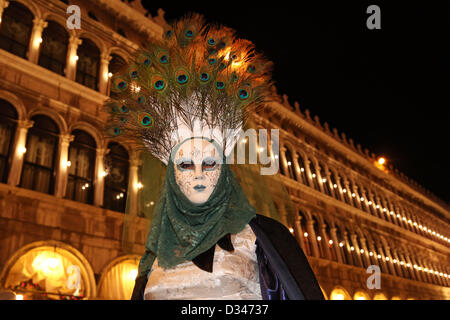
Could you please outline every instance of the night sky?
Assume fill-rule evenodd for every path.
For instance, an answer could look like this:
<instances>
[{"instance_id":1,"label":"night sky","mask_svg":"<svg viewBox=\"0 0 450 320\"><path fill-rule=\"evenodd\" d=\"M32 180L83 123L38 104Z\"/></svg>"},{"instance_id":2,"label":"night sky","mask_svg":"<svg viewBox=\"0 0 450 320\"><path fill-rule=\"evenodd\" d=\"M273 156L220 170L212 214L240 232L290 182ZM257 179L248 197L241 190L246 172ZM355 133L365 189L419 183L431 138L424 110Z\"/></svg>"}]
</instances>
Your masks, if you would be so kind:
<instances>
[{"instance_id":1,"label":"night sky","mask_svg":"<svg viewBox=\"0 0 450 320\"><path fill-rule=\"evenodd\" d=\"M394 166L445 201L450 204L450 174L447 155L449 146L450 92L450 3L442 1L428 2L398 1L381 2L347 1L263 1L255 2L235 1L185 2L165 1L158 5L152 0L141 0L153 17L160 6L166 13L165 17L167 21L181 17L189 11L203 14L208 22L218 22L237 30L239 37L248 39L275 64L273 77L279 93L288 95L291 104L298 100L301 110L310 109L312 116L318 115L322 122L327 122L370 151L387 157ZM367 15L366 10L373 3L381 8L381 30L369 30L366 26Z\"/></svg>"}]
</instances>

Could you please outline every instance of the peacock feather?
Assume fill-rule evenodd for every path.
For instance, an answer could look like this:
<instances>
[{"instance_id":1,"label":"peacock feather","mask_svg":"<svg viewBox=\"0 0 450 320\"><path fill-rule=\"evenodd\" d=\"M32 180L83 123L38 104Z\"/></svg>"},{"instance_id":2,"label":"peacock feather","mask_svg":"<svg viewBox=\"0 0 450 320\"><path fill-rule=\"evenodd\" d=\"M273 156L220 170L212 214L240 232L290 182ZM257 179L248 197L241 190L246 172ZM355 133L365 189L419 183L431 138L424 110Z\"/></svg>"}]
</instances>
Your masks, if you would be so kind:
<instances>
[{"instance_id":1,"label":"peacock feather","mask_svg":"<svg viewBox=\"0 0 450 320\"><path fill-rule=\"evenodd\" d=\"M162 38L151 42L142 50L136 53L125 69L113 76L111 82L112 98L105 104L109 117L105 131L109 137L121 137L133 139L138 146L147 147L157 158L165 159L174 146L173 135L182 120L185 125L193 125L195 119L200 119L212 127L222 130L242 127L250 112L255 110L271 98L271 71L272 63L256 52L254 46L250 41L236 38L234 30L223 26L206 24L204 18L197 14L190 14L170 25L165 26Z\"/></svg>"}]
</instances>

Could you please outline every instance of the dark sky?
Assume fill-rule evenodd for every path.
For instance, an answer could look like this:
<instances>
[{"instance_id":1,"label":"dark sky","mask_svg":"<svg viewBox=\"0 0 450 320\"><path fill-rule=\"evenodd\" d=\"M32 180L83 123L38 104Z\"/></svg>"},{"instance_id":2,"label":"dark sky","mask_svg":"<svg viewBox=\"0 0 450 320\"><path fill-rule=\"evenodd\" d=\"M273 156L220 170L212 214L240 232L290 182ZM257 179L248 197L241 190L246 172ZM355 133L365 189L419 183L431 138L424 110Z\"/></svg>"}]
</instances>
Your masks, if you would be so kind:
<instances>
[{"instance_id":1,"label":"dark sky","mask_svg":"<svg viewBox=\"0 0 450 320\"><path fill-rule=\"evenodd\" d=\"M256 47L275 63L274 78L279 93L288 95L291 103L298 101L302 110L306 108L325 121L372 152L385 155L394 166L448 203L450 199L448 160L447 155L449 146L450 92L450 7L449 2L379 1L271 1L247 2L243 1L193 2L164 1L158 6L155 1L141 0L154 17L158 8L162 6L167 21L178 18L190 11L203 14L208 22L218 22L236 29L239 37L248 39L255 43ZM369 30L366 26L367 15L366 10L373 3L381 8L381 30Z\"/></svg>"}]
</instances>

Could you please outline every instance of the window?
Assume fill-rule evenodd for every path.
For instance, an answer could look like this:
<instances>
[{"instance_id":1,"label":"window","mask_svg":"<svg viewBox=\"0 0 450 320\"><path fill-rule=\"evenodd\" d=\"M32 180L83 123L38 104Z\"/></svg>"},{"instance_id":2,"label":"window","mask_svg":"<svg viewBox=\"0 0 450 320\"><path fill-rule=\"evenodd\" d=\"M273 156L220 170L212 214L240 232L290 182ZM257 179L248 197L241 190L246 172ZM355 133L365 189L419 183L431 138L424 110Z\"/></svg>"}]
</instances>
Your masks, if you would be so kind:
<instances>
[{"instance_id":1,"label":"window","mask_svg":"<svg viewBox=\"0 0 450 320\"><path fill-rule=\"evenodd\" d=\"M121 212L125 212L128 183L129 159L128 153L125 148L114 142L113 142L108 145L109 152L106 157L106 163L105 170L107 174L105 177L104 200L104 207L108 209Z\"/></svg>"},{"instance_id":2,"label":"window","mask_svg":"<svg viewBox=\"0 0 450 320\"><path fill-rule=\"evenodd\" d=\"M2 18L2 22L0 26L0 48L25 59L29 44L33 25L33 14L23 5L15 1L11 1L8 7L4 11Z\"/></svg>"},{"instance_id":3,"label":"window","mask_svg":"<svg viewBox=\"0 0 450 320\"><path fill-rule=\"evenodd\" d=\"M305 164L303 160L303 159L300 154L297 154L298 156L297 160L298 162L300 173L301 182L306 185L309 185L306 174L306 169Z\"/></svg>"},{"instance_id":4,"label":"window","mask_svg":"<svg viewBox=\"0 0 450 320\"><path fill-rule=\"evenodd\" d=\"M68 42L69 36L65 29L57 23L49 20L47 28L44 29L42 37L43 41L41 45L40 54L38 64L43 67L63 76L66 63L67 52Z\"/></svg>"},{"instance_id":5,"label":"window","mask_svg":"<svg viewBox=\"0 0 450 320\"><path fill-rule=\"evenodd\" d=\"M326 174L325 173L323 165L320 165L320 170L322 181L323 188L325 193L329 196L331 196L330 183L330 182L328 179Z\"/></svg>"},{"instance_id":6,"label":"window","mask_svg":"<svg viewBox=\"0 0 450 320\"><path fill-rule=\"evenodd\" d=\"M70 164L66 198L77 201L89 204L93 204L93 196L94 190L93 186L96 155L96 143L90 135L81 130L75 130L71 133L74 135L74 139L69 148L69 158Z\"/></svg>"},{"instance_id":7,"label":"window","mask_svg":"<svg viewBox=\"0 0 450 320\"><path fill-rule=\"evenodd\" d=\"M53 194L54 188L54 182L55 172L54 168L55 160L58 150L59 130L55 122L47 116L41 115L36 115L31 119L34 123L33 127L28 130L26 146L20 186L29 189L49 194Z\"/></svg>"},{"instance_id":8,"label":"window","mask_svg":"<svg viewBox=\"0 0 450 320\"><path fill-rule=\"evenodd\" d=\"M19 118L15 109L11 104L4 100L0 100L0 182L5 183L7 182L9 170L9 160L13 146L16 127L16 120Z\"/></svg>"},{"instance_id":9,"label":"window","mask_svg":"<svg viewBox=\"0 0 450 320\"><path fill-rule=\"evenodd\" d=\"M310 169L312 181L313 184L315 189L320 191L320 190L318 182L318 177L317 175L315 166L313 162L311 162L310 165Z\"/></svg>"},{"instance_id":10,"label":"window","mask_svg":"<svg viewBox=\"0 0 450 320\"><path fill-rule=\"evenodd\" d=\"M100 61L100 52L96 45L89 39L83 38L82 43L78 48L78 53L77 51L78 58L76 76L76 82L84 85L94 90L98 90L99 71Z\"/></svg>"},{"instance_id":11,"label":"window","mask_svg":"<svg viewBox=\"0 0 450 320\"><path fill-rule=\"evenodd\" d=\"M287 147L286 150L285 154L287 166L287 171L285 174L285 176L292 178L290 179L295 179L294 171L293 166L294 168L294 165L291 153L289 149Z\"/></svg>"},{"instance_id":12,"label":"window","mask_svg":"<svg viewBox=\"0 0 450 320\"><path fill-rule=\"evenodd\" d=\"M309 237L310 238L307 231L306 222L306 215L299 211L299 213L298 213L301 218L300 223L303 234L299 235L299 238L303 241L305 249L305 254L308 255L312 255L311 244L309 241Z\"/></svg>"}]
</instances>

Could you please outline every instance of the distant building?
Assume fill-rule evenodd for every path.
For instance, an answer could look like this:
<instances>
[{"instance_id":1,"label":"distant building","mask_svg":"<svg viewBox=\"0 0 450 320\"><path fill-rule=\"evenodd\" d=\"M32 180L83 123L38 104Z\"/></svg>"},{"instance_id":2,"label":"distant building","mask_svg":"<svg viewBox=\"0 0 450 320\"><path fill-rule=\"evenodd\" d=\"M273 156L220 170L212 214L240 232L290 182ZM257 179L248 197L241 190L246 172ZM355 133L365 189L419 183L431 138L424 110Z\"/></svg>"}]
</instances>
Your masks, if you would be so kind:
<instances>
[{"instance_id":1,"label":"distant building","mask_svg":"<svg viewBox=\"0 0 450 320\"><path fill-rule=\"evenodd\" d=\"M116 0L67 1L45 0L0 0L0 289L10 289L28 299L129 299L139 259L143 252L149 221L141 217L144 209L139 202L139 191L146 186L139 178L139 155L126 143L113 142L106 138L101 129L106 118L101 107L109 95L110 78L147 39L162 36L163 11L156 17L145 17L145 11L136 1L129 4ZM255 128L280 128L280 174L264 185L274 206L257 206L262 186L250 183L241 176L241 181L259 212L270 216L272 211L292 232L307 255L327 299L450 299L450 259L449 206L385 163L379 163L373 155L315 118L296 104L292 107L284 96L251 117ZM67 29L66 20L72 13L66 11L69 4L81 7L81 29ZM380 288L370 288L378 283L373 278L372 264L380 269ZM124 212L128 201L129 233L124 237ZM131 246L122 246L123 237Z\"/></svg>"}]
</instances>

